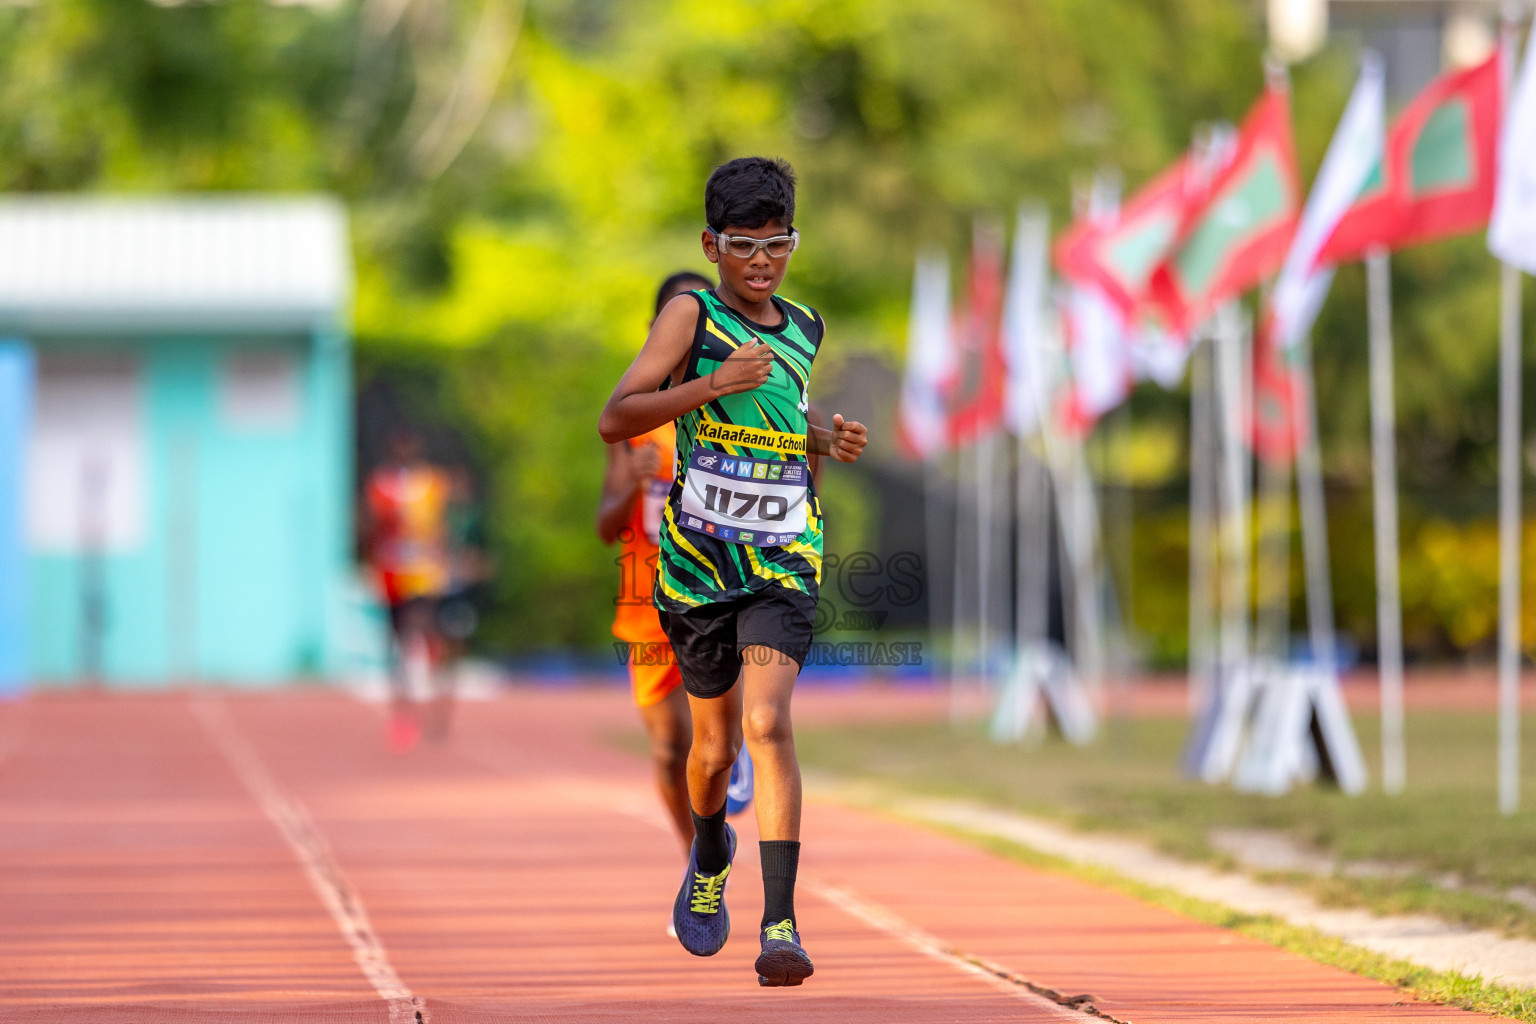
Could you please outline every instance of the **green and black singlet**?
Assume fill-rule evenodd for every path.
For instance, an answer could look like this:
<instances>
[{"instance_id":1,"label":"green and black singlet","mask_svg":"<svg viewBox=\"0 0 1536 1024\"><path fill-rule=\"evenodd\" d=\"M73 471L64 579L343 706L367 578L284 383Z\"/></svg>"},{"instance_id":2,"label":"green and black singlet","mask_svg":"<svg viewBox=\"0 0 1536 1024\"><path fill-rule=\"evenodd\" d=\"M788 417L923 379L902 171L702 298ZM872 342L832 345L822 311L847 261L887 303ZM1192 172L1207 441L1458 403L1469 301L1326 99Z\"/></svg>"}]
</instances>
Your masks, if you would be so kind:
<instances>
[{"instance_id":1,"label":"green and black singlet","mask_svg":"<svg viewBox=\"0 0 1536 1024\"><path fill-rule=\"evenodd\" d=\"M818 592L823 544L821 516L806 457L808 391L812 364L826 329L816 311L778 296L772 297L784 320L774 328L755 323L721 302L710 290L691 292L701 306L683 382L710 375L735 349L757 337L773 348L774 360L767 380L754 390L719 397L676 420L676 473L661 529L655 604L661 610L679 614L706 604L731 601L776 585L804 592L814 600Z\"/></svg>"}]
</instances>

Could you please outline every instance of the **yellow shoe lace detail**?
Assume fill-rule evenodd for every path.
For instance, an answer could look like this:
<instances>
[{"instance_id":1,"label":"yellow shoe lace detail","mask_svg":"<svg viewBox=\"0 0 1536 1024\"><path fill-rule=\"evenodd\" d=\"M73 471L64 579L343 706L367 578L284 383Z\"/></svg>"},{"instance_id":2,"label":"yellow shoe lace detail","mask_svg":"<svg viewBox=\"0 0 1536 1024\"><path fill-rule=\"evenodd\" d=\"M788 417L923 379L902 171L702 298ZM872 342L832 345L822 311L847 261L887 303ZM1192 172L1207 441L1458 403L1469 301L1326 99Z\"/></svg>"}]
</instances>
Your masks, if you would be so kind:
<instances>
[{"instance_id":1,"label":"yellow shoe lace detail","mask_svg":"<svg viewBox=\"0 0 1536 1024\"><path fill-rule=\"evenodd\" d=\"M718 912L730 866L728 864L725 869L713 876L708 876L695 872L689 908L692 913L713 914Z\"/></svg>"},{"instance_id":2,"label":"yellow shoe lace detail","mask_svg":"<svg viewBox=\"0 0 1536 1024\"><path fill-rule=\"evenodd\" d=\"M794 942L793 919L786 919L769 925L765 929L765 937L770 940L780 940Z\"/></svg>"}]
</instances>

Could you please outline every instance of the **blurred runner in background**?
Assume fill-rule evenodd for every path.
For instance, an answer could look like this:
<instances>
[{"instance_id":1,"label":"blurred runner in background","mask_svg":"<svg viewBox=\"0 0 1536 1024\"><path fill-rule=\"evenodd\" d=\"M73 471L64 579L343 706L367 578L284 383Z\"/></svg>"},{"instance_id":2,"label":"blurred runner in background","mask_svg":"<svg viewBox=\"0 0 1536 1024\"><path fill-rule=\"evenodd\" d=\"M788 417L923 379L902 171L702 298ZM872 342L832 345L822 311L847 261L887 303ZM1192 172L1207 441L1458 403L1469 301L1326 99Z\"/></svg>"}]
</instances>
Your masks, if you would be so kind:
<instances>
[{"instance_id":1,"label":"blurred runner in background","mask_svg":"<svg viewBox=\"0 0 1536 1024\"><path fill-rule=\"evenodd\" d=\"M412 428L399 426L389 436L386 461L371 473L365 486L363 527L367 556L388 611L393 640L391 678L393 703L385 737L391 750L402 753L414 747L422 736L422 723L414 695L433 690L444 643L437 624L437 604L450 585L451 569L446 514L452 491L449 475L426 460L421 436Z\"/></svg>"},{"instance_id":2,"label":"blurred runner in background","mask_svg":"<svg viewBox=\"0 0 1536 1024\"><path fill-rule=\"evenodd\" d=\"M691 719L677 664L653 602L660 524L674 476L675 454L672 423L667 423L644 435L607 446L607 465L597 518L597 533L606 544L620 543L620 580L613 634L630 646L627 662L634 700L648 734L658 790L676 829L686 857L694 832L687 793L686 766L692 733ZM711 283L699 274L684 271L671 275L660 285L654 310L658 311L675 296Z\"/></svg>"}]
</instances>

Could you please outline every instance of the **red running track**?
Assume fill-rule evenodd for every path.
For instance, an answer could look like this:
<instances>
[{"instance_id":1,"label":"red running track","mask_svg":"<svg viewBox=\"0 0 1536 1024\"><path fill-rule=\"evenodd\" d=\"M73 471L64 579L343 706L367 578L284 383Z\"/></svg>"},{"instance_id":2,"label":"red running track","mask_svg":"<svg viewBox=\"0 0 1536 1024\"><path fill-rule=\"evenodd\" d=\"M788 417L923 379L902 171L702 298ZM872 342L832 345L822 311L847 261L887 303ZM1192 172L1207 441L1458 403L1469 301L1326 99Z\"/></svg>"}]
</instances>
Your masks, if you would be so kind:
<instances>
[{"instance_id":1,"label":"red running track","mask_svg":"<svg viewBox=\"0 0 1536 1024\"><path fill-rule=\"evenodd\" d=\"M622 693L522 691L463 707L452 741L398 758L384 752L378 713L338 693L294 691L276 695L47 696L0 707L0 998L7 1022L353 1021L438 1024L503 1021L954 1022L1092 1021L1020 985L1024 979L1066 995L1091 994L1100 1013L1124 1021L1347 1021L1472 1018L1472 1014L1404 1001L1396 991L1086 884L1005 861L946 837L868 814L811 803L807 809L799 915L818 973L799 989L760 990L751 967L761 898L752 821L738 823L744 847L728 898L738 930L718 957L694 959L663 933L682 865L675 841L662 827L643 763L608 744L614 730L635 728ZM1013 981L976 967L992 963Z\"/></svg>"}]
</instances>

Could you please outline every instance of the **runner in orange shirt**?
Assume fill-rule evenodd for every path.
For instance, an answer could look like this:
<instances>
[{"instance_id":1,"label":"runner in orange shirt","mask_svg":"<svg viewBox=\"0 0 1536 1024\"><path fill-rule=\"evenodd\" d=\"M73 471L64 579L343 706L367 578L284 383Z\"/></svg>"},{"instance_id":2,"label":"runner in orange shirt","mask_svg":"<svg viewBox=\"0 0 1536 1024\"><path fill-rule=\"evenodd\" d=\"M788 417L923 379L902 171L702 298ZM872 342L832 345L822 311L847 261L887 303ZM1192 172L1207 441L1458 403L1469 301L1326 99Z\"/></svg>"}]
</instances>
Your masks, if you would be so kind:
<instances>
[{"instance_id":1,"label":"runner in orange shirt","mask_svg":"<svg viewBox=\"0 0 1536 1024\"><path fill-rule=\"evenodd\" d=\"M436 606L451 581L446 516L451 490L448 475L425 459L421 437L408 427L397 427L389 436L387 461L369 475L364 493L364 532L367 556L388 611L393 640L391 681L394 698L386 739L391 749L401 753L415 746L423 731L412 688L441 690L442 638L436 626ZM425 675L427 686L416 680Z\"/></svg>"},{"instance_id":2,"label":"runner in orange shirt","mask_svg":"<svg viewBox=\"0 0 1536 1024\"><path fill-rule=\"evenodd\" d=\"M607 446L607 466L597 519L598 536L606 543L620 542L620 588L613 631L616 638L629 644L628 664L633 698L648 734L658 791L675 826L685 854L693 839L693 827L687 794L686 765L692 734L691 718L678 666L652 600L662 510L673 482L675 456L672 425L668 422L645 435ZM711 283L693 272L681 272L668 277L658 290L657 311L676 295Z\"/></svg>"}]
</instances>

